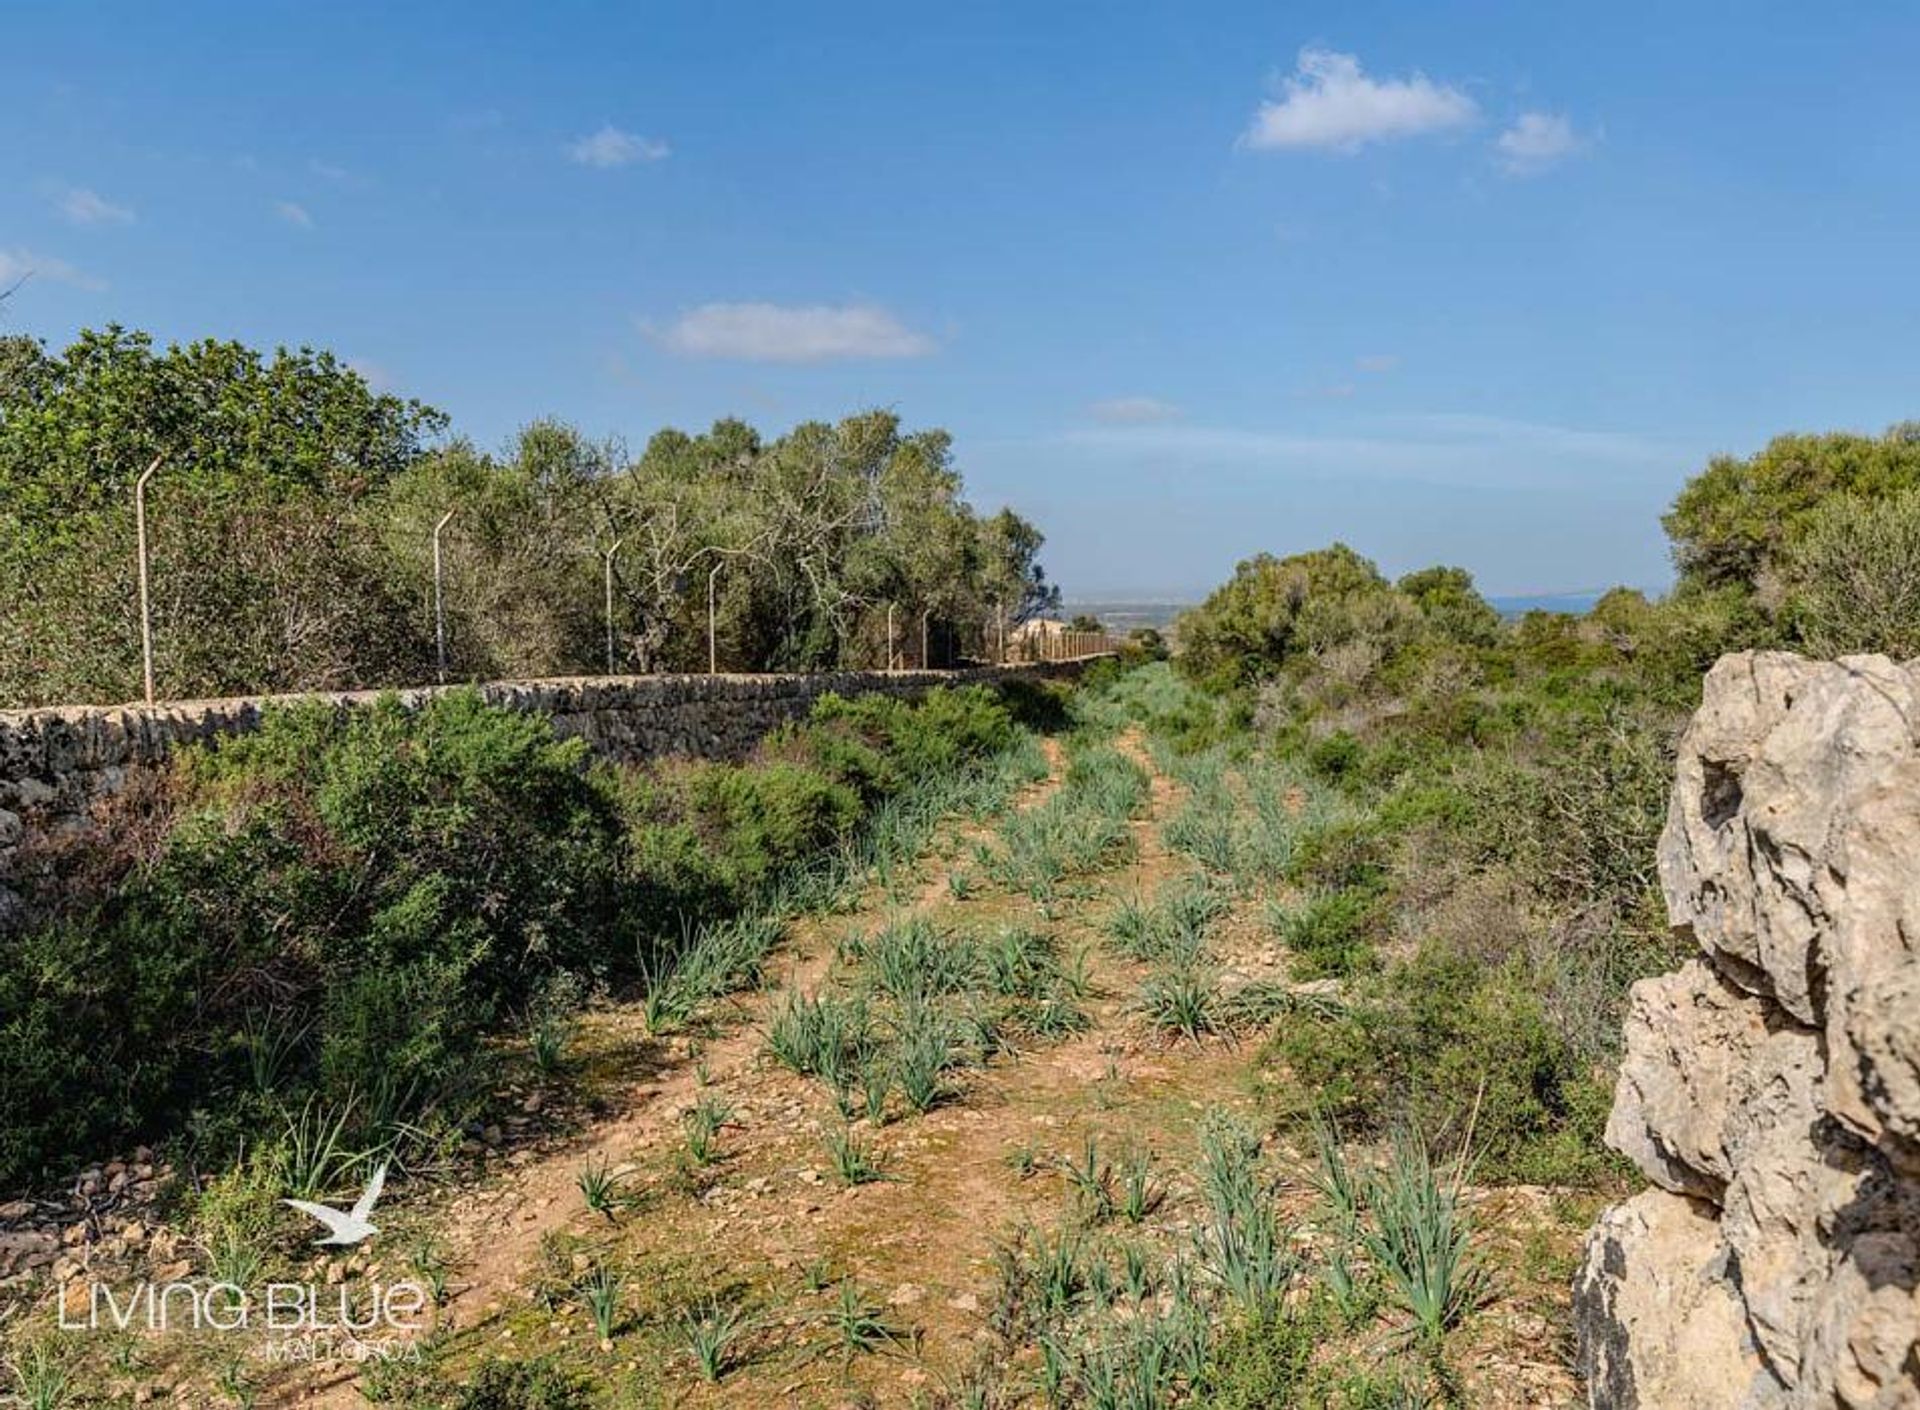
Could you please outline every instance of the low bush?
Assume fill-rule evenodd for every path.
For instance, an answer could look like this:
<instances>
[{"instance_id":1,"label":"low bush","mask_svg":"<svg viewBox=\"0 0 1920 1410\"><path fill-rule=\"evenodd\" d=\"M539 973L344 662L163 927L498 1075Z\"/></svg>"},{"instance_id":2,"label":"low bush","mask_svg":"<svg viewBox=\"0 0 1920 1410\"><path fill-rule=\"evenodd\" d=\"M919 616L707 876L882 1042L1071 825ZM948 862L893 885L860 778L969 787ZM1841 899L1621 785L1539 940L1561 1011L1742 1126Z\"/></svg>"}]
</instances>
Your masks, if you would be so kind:
<instances>
[{"instance_id":1,"label":"low bush","mask_svg":"<svg viewBox=\"0 0 1920 1410\"><path fill-rule=\"evenodd\" d=\"M1337 1012L1305 1013L1273 1033L1261 1061L1279 1080L1272 1087L1284 1110L1299 1120L1319 1111L1350 1131L1378 1134L1398 1124L1412 1125L1440 1145L1472 1139L1480 1174L1491 1179L1563 1184L1591 1180L1610 1166L1599 1141L1610 1099L1610 1084L1549 1020L1536 986L1516 961L1492 970L1473 958L1428 946L1364 985Z\"/></svg>"},{"instance_id":2,"label":"low bush","mask_svg":"<svg viewBox=\"0 0 1920 1410\"><path fill-rule=\"evenodd\" d=\"M160 1132L186 1130L215 1160L253 1134L272 1136L309 1100L342 1114L355 1141L381 1142L400 1121L462 1117L482 1095L483 1041L505 1023L537 1023L560 974L615 981L639 969L657 985L698 969L681 1009L753 977L779 926L748 913L847 843L867 816L901 826L900 804L922 779L944 787L1016 738L1010 717L990 690L933 690L920 702L822 699L812 721L782 732L745 764L671 764L650 771L591 765L583 742L557 739L546 720L488 706L475 691L451 691L414 710L389 697L358 711L311 705L268 712L257 732L184 753L160 801L148 799L139 847L106 835L95 859L69 858L0 941L0 1187L33 1180L60 1162Z\"/></svg>"},{"instance_id":3,"label":"low bush","mask_svg":"<svg viewBox=\"0 0 1920 1410\"><path fill-rule=\"evenodd\" d=\"M1352 976L1368 966L1373 958L1372 934L1381 909L1377 895L1369 889L1351 889L1310 896L1297 906L1282 911L1277 928L1283 941L1294 955L1294 976L1304 979Z\"/></svg>"}]
</instances>

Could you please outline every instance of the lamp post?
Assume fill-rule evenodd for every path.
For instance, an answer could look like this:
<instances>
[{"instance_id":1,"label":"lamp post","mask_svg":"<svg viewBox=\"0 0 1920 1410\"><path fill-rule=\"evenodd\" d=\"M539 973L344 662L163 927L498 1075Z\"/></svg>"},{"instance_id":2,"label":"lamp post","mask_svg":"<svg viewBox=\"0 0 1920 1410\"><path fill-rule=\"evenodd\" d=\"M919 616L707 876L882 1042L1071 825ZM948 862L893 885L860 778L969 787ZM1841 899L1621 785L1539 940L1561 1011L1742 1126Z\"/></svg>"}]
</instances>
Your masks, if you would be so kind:
<instances>
[{"instance_id":1,"label":"lamp post","mask_svg":"<svg viewBox=\"0 0 1920 1410\"><path fill-rule=\"evenodd\" d=\"M886 671L893 672L895 665L895 638L894 629L895 603L889 602L886 619L887 655L886 660Z\"/></svg>"},{"instance_id":2,"label":"lamp post","mask_svg":"<svg viewBox=\"0 0 1920 1410\"><path fill-rule=\"evenodd\" d=\"M149 561L145 509L145 494L147 483L164 461L164 453L155 456L146 469L137 477L135 485L135 503L138 589L142 648L144 696L146 704L151 707L155 702L155 679L150 612Z\"/></svg>"},{"instance_id":3,"label":"lamp post","mask_svg":"<svg viewBox=\"0 0 1920 1410\"><path fill-rule=\"evenodd\" d=\"M717 674L717 603L716 592L717 576L723 565L723 560L714 564L708 575L708 635L709 655L708 674Z\"/></svg>"},{"instance_id":4,"label":"lamp post","mask_svg":"<svg viewBox=\"0 0 1920 1410\"><path fill-rule=\"evenodd\" d=\"M444 611L442 533L456 511L450 508L437 522L432 533L432 552L437 674L440 683L445 684L447 667Z\"/></svg>"},{"instance_id":5,"label":"lamp post","mask_svg":"<svg viewBox=\"0 0 1920 1410\"><path fill-rule=\"evenodd\" d=\"M614 609L613 560L623 540L617 539L603 551L604 567L604 591L606 670L609 676L615 674L616 655L615 640Z\"/></svg>"},{"instance_id":6,"label":"lamp post","mask_svg":"<svg viewBox=\"0 0 1920 1410\"><path fill-rule=\"evenodd\" d=\"M929 626L930 608L922 613L920 635L921 641L920 670L925 671L930 669L929 652Z\"/></svg>"}]
</instances>

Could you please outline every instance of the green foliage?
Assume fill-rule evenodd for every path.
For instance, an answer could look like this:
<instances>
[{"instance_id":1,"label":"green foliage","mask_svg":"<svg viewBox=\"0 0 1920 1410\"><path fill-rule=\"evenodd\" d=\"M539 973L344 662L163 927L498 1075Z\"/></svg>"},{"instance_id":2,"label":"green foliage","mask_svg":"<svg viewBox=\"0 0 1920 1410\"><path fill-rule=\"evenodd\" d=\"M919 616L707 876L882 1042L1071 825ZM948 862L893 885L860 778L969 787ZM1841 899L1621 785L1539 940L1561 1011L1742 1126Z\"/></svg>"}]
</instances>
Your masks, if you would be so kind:
<instances>
[{"instance_id":1,"label":"green foliage","mask_svg":"<svg viewBox=\"0 0 1920 1410\"><path fill-rule=\"evenodd\" d=\"M483 1040L507 1021L529 1024L559 1060L556 1034L589 978L640 969L656 1023L684 1023L710 999L754 979L782 927L778 908L831 892L836 867L861 866L882 847L906 848L941 807L1014 782L978 772L984 756L1014 738L1006 713L988 691L932 691L921 706L892 701L864 713L886 790L864 792L814 758L817 744L848 737L848 714L836 705L747 763L651 777L588 766L583 744L556 739L545 720L487 706L475 692L454 690L412 710L391 699L343 712L319 704L268 712L257 731L184 756L148 824L157 842L136 861L109 832L30 897L27 922L0 930L0 1100L14 1116L0 1126L0 1183L28 1180L58 1160L180 1125L189 1112L214 1164L249 1135L264 1135L304 1168L303 1149L371 1150L431 1112L460 1117L484 1092ZM909 762L942 761L931 783L910 785Z\"/></svg>"},{"instance_id":2,"label":"green foliage","mask_svg":"<svg viewBox=\"0 0 1920 1410\"><path fill-rule=\"evenodd\" d=\"M1270 1037L1263 1060L1277 1074L1284 1074L1283 1102L1302 1119L1318 1108L1352 1131L1379 1132L1401 1120L1420 1129L1464 1140L1471 1122L1480 1173L1489 1178L1564 1183L1590 1179L1605 1167L1599 1140L1608 1102L1608 1085L1579 1056L1548 1012L1534 983L1516 961L1490 971L1480 960L1430 944L1361 988L1337 1011L1303 1014Z\"/></svg>"},{"instance_id":3,"label":"green foliage","mask_svg":"<svg viewBox=\"0 0 1920 1410\"><path fill-rule=\"evenodd\" d=\"M1818 654L1831 656L1877 651L1903 661L1920 655L1920 489L1919 485L1878 501L1850 494L1822 502L1807 514L1803 534L1785 554L1785 573L1791 585L1790 608L1796 635Z\"/></svg>"},{"instance_id":4,"label":"green foliage","mask_svg":"<svg viewBox=\"0 0 1920 1410\"><path fill-rule=\"evenodd\" d=\"M1816 508L1843 495L1879 503L1920 487L1920 441L1897 426L1881 437L1845 433L1779 436L1750 458L1717 457L1685 486L1662 521L1674 545L1675 559L1686 585L1709 589L1727 587L1755 590L1804 537Z\"/></svg>"},{"instance_id":5,"label":"green foliage","mask_svg":"<svg viewBox=\"0 0 1920 1410\"><path fill-rule=\"evenodd\" d=\"M1378 898L1366 889L1352 888L1309 896L1297 906L1282 911L1276 929L1294 956L1293 973L1301 979L1351 976L1367 966L1373 957L1371 933L1379 910Z\"/></svg>"},{"instance_id":6,"label":"green foliage","mask_svg":"<svg viewBox=\"0 0 1920 1410\"><path fill-rule=\"evenodd\" d=\"M326 352L278 350L270 359L236 343L205 341L156 353L148 336L112 327L84 334L59 357L12 339L13 375L0 385L0 701L31 704L128 699L138 692L140 649L134 598L132 483L158 454L167 458L149 491L151 558L165 589L154 596L161 692L187 698L406 679L432 658L419 613L382 560L369 531L370 507L383 488L405 473L447 423L432 409L372 391L361 376Z\"/></svg>"},{"instance_id":7,"label":"green foliage","mask_svg":"<svg viewBox=\"0 0 1920 1410\"><path fill-rule=\"evenodd\" d=\"M703 1378L717 1384L738 1362L741 1342L755 1329L756 1321L744 1307L713 1300L681 1311L678 1326L680 1337Z\"/></svg>"},{"instance_id":8,"label":"green foliage","mask_svg":"<svg viewBox=\"0 0 1920 1410\"><path fill-rule=\"evenodd\" d=\"M607 669L603 551L611 547L614 665L642 671L705 668L708 578L713 582L717 652L727 665L756 669L884 664L888 604L925 623L928 652L939 665L981 650L994 612L1016 623L1058 602L1038 560L1042 534L1011 509L983 517L967 503L946 432L908 432L890 411L802 424L772 442L738 421L722 420L701 436L662 430L637 460L551 419L527 424L498 456L454 438L440 412L381 393L327 352L277 350L270 358L238 344L206 341L156 352L148 336L116 328L87 333L58 357L19 337L0 344L0 704L129 699L139 682L131 487L156 454L167 457L148 494L160 693L173 699L409 683L429 675L437 656L431 609L435 527L452 510L440 538L449 665L458 679L580 674Z\"/></svg>"},{"instance_id":9,"label":"green foliage","mask_svg":"<svg viewBox=\"0 0 1920 1410\"><path fill-rule=\"evenodd\" d=\"M439 1402L451 1410L584 1410L591 1403L584 1381L548 1358L487 1361L473 1381Z\"/></svg>"},{"instance_id":10,"label":"green foliage","mask_svg":"<svg viewBox=\"0 0 1920 1410\"><path fill-rule=\"evenodd\" d=\"M1296 657L1362 639L1381 645L1384 638L1408 632L1417 612L1393 594L1375 566L1342 543L1329 548L1279 559L1263 553L1238 565L1233 578L1180 621L1181 667L1197 679L1220 685L1243 684L1272 674Z\"/></svg>"},{"instance_id":11,"label":"green foliage","mask_svg":"<svg viewBox=\"0 0 1920 1410\"><path fill-rule=\"evenodd\" d=\"M1387 1169L1365 1181L1365 1201L1372 1218L1360 1225L1359 1236L1397 1299L1413 1317L1417 1336L1430 1353L1437 1353L1446 1335L1473 1306L1483 1286L1482 1273L1471 1257L1472 1224L1459 1202L1459 1170L1451 1175L1436 1169L1425 1142L1405 1130L1396 1137Z\"/></svg>"}]
</instances>

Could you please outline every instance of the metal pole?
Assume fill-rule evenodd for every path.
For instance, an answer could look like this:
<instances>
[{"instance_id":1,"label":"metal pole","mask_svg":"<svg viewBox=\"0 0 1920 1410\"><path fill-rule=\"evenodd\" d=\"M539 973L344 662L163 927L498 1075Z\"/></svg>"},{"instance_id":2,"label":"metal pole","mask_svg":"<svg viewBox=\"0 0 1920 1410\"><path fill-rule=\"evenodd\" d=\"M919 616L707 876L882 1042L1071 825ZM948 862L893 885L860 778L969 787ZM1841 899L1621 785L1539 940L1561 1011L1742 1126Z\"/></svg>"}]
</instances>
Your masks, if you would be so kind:
<instances>
[{"instance_id":1,"label":"metal pole","mask_svg":"<svg viewBox=\"0 0 1920 1410\"><path fill-rule=\"evenodd\" d=\"M921 646L920 669L924 671L930 669L928 650L929 641L928 632L930 609L923 612L921 619Z\"/></svg>"},{"instance_id":2,"label":"metal pole","mask_svg":"<svg viewBox=\"0 0 1920 1410\"><path fill-rule=\"evenodd\" d=\"M608 676L615 674L616 659L614 616L613 575L613 559L623 541L617 539L603 552L604 562L604 588L606 655L606 669Z\"/></svg>"},{"instance_id":3,"label":"metal pole","mask_svg":"<svg viewBox=\"0 0 1920 1410\"><path fill-rule=\"evenodd\" d=\"M895 604L889 602L886 620L887 652L886 669L889 673L895 669L895 645L894 626Z\"/></svg>"},{"instance_id":4,"label":"metal pole","mask_svg":"<svg viewBox=\"0 0 1920 1410\"><path fill-rule=\"evenodd\" d=\"M1005 665L1005 621L1003 603L999 600L995 601L995 622L997 638L996 664Z\"/></svg>"},{"instance_id":5,"label":"metal pole","mask_svg":"<svg viewBox=\"0 0 1920 1410\"><path fill-rule=\"evenodd\" d=\"M441 534L456 511L450 509L436 522L432 535L433 577L437 672L438 679L442 684L446 681L447 665L443 591L443 562Z\"/></svg>"},{"instance_id":6,"label":"metal pole","mask_svg":"<svg viewBox=\"0 0 1920 1410\"><path fill-rule=\"evenodd\" d=\"M163 453L155 456L147 468L136 479L135 494L138 586L143 666L144 700L149 707L155 703L155 680L150 612L149 563L145 510L145 492L148 481L165 459Z\"/></svg>"},{"instance_id":7,"label":"metal pole","mask_svg":"<svg viewBox=\"0 0 1920 1410\"><path fill-rule=\"evenodd\" d=\"M723 563L717 561L709 573L708 588L708 633L709 657L708 674L717 674L717 617L716 580Z\"/></svg>"}]
</instances>

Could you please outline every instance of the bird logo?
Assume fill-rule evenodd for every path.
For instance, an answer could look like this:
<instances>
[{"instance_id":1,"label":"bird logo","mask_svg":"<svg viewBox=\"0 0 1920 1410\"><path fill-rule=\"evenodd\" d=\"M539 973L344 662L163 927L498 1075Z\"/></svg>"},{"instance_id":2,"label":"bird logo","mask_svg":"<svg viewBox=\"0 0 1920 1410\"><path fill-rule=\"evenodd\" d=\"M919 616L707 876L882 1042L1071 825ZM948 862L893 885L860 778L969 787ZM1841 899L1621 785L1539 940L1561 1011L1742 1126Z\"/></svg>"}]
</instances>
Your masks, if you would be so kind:
<instances>
[{"instance_id":1,"label":"bird logo","mask_svg":"<svg viewBox=\"0 0 1920 1410\"><path fill-rule=\"evenodd\" d=\"M383 1189L388 1167L387 1162L382 1162L374 1172L358 1200L349 1211L344 1213L328 1206L308 1201L288 1198L281 1202L316 1220L328 1229L328 1236L315 1240L316 1245L350 1247L361 1243L380 1231L368 1218Z\"/></svg>"}]
</instances>

